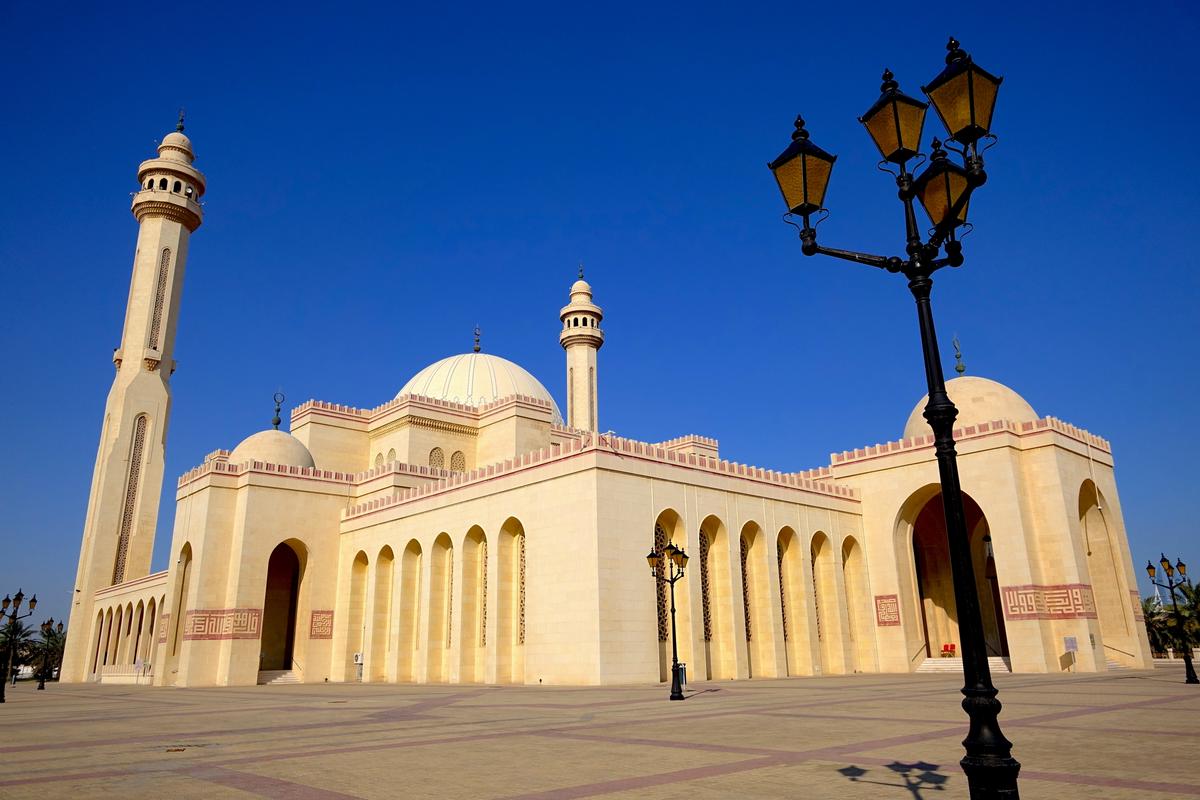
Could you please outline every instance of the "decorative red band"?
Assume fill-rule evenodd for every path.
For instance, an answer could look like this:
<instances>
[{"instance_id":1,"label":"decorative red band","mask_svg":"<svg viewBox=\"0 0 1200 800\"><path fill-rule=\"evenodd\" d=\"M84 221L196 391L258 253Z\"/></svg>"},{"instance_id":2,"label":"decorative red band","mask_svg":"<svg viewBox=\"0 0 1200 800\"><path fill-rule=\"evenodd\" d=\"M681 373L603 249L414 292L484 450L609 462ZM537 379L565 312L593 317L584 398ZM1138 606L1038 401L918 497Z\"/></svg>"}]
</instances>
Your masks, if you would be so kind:
<instances>
[{"instance_id":1,"label":"decorative red band","mask_svg":"<svg viewBox=\"0 0 1200 800\"><path fill-rule=\"evenodd\" d=\"M188 611L185 616L183 640L193 640L255 639L260 638L262 610L255 608L236 608L232 609L198 609Z\"/></svg>"},{"instance_id":2,"label":"decorative red band","mask_svg":"<svg viewBox=\"0 0 1200 800\"><path fill-rule=\"evenodd\" d=\"M1001 587L1004 618L1011 620L1097 619L1097 613L1092 588L1089 584L1066 584L1062 585L1025 585Z\"/></svg>"}]
</instances>

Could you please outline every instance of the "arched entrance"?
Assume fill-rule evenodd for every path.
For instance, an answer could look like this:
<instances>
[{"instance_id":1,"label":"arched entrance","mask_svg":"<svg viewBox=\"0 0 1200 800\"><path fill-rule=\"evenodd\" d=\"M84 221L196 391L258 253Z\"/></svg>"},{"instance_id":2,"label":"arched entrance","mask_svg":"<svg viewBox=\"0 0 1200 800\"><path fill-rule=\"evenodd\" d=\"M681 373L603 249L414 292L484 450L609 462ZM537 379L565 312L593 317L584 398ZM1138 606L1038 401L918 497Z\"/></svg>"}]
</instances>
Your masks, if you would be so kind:
<instances>
[{"instance_id":1,"label":"arched entrance","mask_svg":"<svg viewBox=\"0 0 1200 800\"><path fill-rule=\"evenodd\" d=\"M1084 546L1089 580L1093 592L1105 660L1132 666L1139 665L1138 653L1142 650L1132 615L1133 607L1129 600L1131 591L1126 580L1118 543L1109 524L1106 501L1090 478L1084 481L1080 489L1078 504L1080 528ZM1136 589L1132 589L1134 597L1138 603Z\"/></svg>"},{"instance_id":2,"label":"arched entrance","mask_svg":"<svg viewBox=\"0 0 1200 800\"><path fill-rule=\"evenodd\" d=\"M912 547L917 594L919 598L919 618L926 657L938 657L946 645L953 645L956 655L961 655L961 640L958 628L958 617L941 492L935 492L916 513L912 531ZM977 503L964 492L963 497L964 510L970 543L977 596L983 625L987 655L1008 657L1009 651L1000 600L1000 594L991 534L986 517Z\"/></svg>"},{"instance_id":3,"label":"arched entrance","mask_svg":"<svg viewBox=\"0 0 1200 800\"><path fill-rule=\"evenodd\" d=\"M269 557L265 585L259 670L267 671L292 669L296 635L298 597L303 568L301 557L291 545L286 542L277 545Z\"/></svg>"}]
</instances>

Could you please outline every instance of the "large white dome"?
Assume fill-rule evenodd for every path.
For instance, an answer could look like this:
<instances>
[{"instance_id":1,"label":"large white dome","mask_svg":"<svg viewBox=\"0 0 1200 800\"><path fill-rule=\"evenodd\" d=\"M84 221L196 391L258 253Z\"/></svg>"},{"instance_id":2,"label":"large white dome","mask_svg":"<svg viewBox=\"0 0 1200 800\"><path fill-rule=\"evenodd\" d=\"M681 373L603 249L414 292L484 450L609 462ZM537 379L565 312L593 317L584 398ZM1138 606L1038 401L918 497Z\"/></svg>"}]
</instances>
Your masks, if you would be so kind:
<instances>
[{"instance_id":1,"label":"large white dome","mask_svg":"<svg viewBox=\"0 0 1200 800\"><path fill-rule=\"evenodd\" d=\"M954 428L961 428L995 420L1007 420L1015 422L1026 422L1038 419L1038 415L1031 405L1015 391L1001 383L977 376L961 376L946 382L947 393L959 411ZM932 431L922 414L929 398L926 394L917 404L909 416L904 429L904 438L931 435Z\"/></svg>"},{"instance_id":2,"label":"large white dome","mask_svg":"<svg viewBox=\"0 0 1200 800\"><path fill-rule=\"evenodd\" d=\"M552 396L539 381L519 365L498 356L482 353L467 353L446 358L429 365L411 378L398 392L397 397L412 394L474 406L479 406L501 398L519 394L548 402L552 408L554 421L561 423L562 417Z\"/></svg>"}]
</instances>

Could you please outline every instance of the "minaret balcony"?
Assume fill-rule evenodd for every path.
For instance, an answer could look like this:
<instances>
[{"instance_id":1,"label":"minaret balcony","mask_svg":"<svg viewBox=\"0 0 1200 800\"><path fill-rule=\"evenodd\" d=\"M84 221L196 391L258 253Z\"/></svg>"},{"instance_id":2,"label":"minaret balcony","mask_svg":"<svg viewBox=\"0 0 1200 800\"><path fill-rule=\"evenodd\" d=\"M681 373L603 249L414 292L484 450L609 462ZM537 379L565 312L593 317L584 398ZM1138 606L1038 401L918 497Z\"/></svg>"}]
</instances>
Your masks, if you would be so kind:
<instances>
[{"instance_id":1,"label":"minaret balcony","mask_svg":"<svg viewBox=\"0 0 1200 800\"><path fill-rule=\"evenodd\" d=\"M133 195L131 210L139 222L148 217L164 217L185 225L192 232L201 224L203 211L198 202L173 191L157 189L143 189Z\"/></svg>"},{"instance_id":2,"label":"minaret balcony","mask_svg":"<svg viewBox=\"0 0 1200 800\"><path fill-rule=\"evenodd\" d=\"M560 332L560 345L565 348L578 344L585 344L599 349L604 344L604 333L601 329L594 327L570 327Z\"/></svg>"}]
</instances>

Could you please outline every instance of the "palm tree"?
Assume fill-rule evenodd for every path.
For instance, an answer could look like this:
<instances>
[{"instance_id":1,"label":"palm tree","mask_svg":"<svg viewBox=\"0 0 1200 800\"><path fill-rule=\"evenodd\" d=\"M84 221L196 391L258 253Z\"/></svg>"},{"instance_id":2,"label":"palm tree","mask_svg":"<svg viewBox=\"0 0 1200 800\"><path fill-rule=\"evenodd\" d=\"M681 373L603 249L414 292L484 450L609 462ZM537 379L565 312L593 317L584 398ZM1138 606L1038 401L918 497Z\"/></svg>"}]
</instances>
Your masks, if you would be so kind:
<instances>
[{"instance_id":1,"label":"palm tree","mask_svg":"<svg viewBox=\"0 0 1200 800\"><path fill-rule=\"evenodd\" d=\"M42 640L38 643L39 667L44 673L44 678L48 680L53 679L61 663L65 647L66 631L60 624L57 629L50 624L41 629Z\"/></svg>"},{"instance_id":2,"label":"palm tree","mask_svg":"<svg viewBox=\"0 0 1200 800\"><path fill-rule=\"evenodd\" d=\"M12 659L11 664L14 674L19 667L30 660L33 631L23 622L19 620L14 620L0 628L0 674L7 679L11 677L7 671L10 649L12 650Z\"/></svg>"},{"instance_id":3,"label":"palm tree","mask_svg":"<svg viewBox=\"0 0 1200 800\"><path fill-rule=\"evenodd\" d=\"M1157 596L1149 596L1142 599L1141 604L1151 650L1152 654L1165 656L1170 646L1169 635L1166 624L1167 620Z\"/></svg>"}]
</instances>

